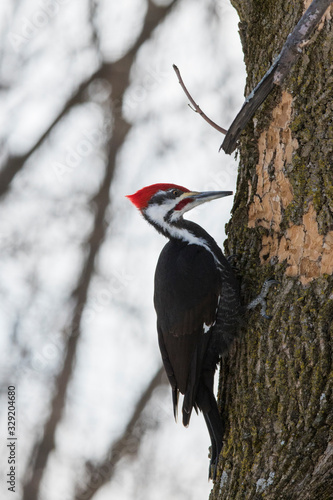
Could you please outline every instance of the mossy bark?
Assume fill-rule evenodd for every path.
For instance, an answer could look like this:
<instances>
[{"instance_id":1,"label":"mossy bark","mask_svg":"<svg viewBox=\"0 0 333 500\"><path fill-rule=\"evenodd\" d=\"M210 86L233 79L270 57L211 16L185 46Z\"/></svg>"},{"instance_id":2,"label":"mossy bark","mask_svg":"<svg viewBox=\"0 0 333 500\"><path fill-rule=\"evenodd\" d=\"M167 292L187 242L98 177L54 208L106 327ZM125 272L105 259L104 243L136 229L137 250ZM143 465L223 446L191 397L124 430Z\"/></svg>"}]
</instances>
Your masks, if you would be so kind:
<instances>
[{"instance_id":1,"label":"mossy bark","mask_svg":"<svg viewBox=\"0 0 333 500\"><path fill-rule=\"evenodd\" d=\"M280 281L280 286L269 294L271 321L261 318L259 310L247 314L244 331L220 369L219 405L226 421L226 430L217 479L211 494L211 500L262 499L278 499L327 500L333 498L333 404L332 399L333 275L333 63L333 10L331 6L282 88L273 92L259 110L241 137L238 184L232 216L227 228L226 254L237 254L244 302L254 297L267 277L273 277ZM240 18L240 32L248 75L246 93L250 92L268 69L307 6L303 1L232 0Z\"/></svg>"}]
</instances>

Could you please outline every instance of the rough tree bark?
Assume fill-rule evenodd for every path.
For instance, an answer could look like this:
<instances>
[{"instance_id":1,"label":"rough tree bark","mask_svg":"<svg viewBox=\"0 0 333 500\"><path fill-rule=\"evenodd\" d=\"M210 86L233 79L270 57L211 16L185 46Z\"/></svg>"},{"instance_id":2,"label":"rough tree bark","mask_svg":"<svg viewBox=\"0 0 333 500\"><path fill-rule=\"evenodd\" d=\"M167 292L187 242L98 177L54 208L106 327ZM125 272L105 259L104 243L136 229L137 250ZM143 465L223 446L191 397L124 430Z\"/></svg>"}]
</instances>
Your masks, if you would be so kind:
<instances>
[{"instance_id":1,"label":"rough tree bark","mask_svg":"<svg viewBox=\"0 0 333 500\"><path fill-rule=\"evenodd\" d=\"M272 321L263 320L258 311L248 314L242 336L221 368L219 398L221 410L226 419L226 430L218 475L210 500L235 499L282 499L323 500L333 498L332 367L333 297L333 75L333 10L331 6L282 87L270 95L242 134L239 147L240 163L236 197L231 220L227 228L226 254L236 254L245 303L254 296L266 277L275 277L281 283L277 291L270 293ZM309 3L298 0L231 0L240 17L240 32L248 75L246 93L250 93L270 66Z\"/></svg>"}]
</instances>

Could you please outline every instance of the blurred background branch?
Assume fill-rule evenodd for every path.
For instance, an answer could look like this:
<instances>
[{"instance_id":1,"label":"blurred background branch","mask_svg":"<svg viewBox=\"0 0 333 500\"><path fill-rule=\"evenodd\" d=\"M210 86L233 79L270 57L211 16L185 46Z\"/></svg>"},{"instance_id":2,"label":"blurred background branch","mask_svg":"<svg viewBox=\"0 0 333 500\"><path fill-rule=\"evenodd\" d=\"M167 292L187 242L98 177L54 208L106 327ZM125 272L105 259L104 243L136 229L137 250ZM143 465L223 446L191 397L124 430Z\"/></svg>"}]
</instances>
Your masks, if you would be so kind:
<instances>
[{"instance_id":1,"label":"blurred background branch","mask_svg":"<svg viewBox=\"0 0 333 500\"><path fill-rule=\"evenodd\" d=\"M121 460L127 456L133 457L137 455L143 438L148 431L152 429L156 430L160 422L144 415L144 411L156 388L162 385L167 385L168 383L164 368L161 366L156 373L142 394L134 409L133 413L124 431L120 437L112 443L107 453L106 457L102 462L93 464L90 462L86 462L86 473L83 479L85 487L81 484L78 485L75 499L79 500L83 499L87 500L91 499L104 484L112 479L117 465Z\"/></svg>"},{"instance_id":2,"label":"blurred background branch","mask_svg":"<svg viewBox=\"0 0 333 500\"><path fill-rule=\"evenodd\" d=\"M40 443L35 448L33 460L33 470L28 472L28 479L24 487L23 500L29 500L38 497L41 478L50 453L54 449L55 443L54 438L57 426L62 416L68 386L72 373L78 343L81 333L81 326L82 314L86 305L89 286L93 276L95 260L104 239L106 227L105 222L106 211L110 202L110 190L115 168L115 163L118 152L123 144L130 127L120 112L115 112L113 116L111 135L107 140L106 153L107 161L104 178L99 190L92 198L91 204L95 213L94 225L86 244L87 254L77 286L72 295L74 302L72 317L69 326L65 328L67 341L64 349L65 353L63 367L57 376L50 414L44 426L43 437ZM159 8L149 1L144 24L139 40L125 56L113 64L104 65L94 77L108 77L112 90L111 99L122 102L123 96L129 83L129 73L138 48L148 39L152 31L169 11L170 7ZM83 95L88 85L93 82L92 76L85 84L81 86L75 97L66 103L64 109L54 122L53 126L60 120Z\"/></svg>"},{"instance_id":3,"label":"blurred background branch","mask_svg":"<svg viewBox=\"0 0 333 500\"><path fill-rule=\"evenodd\" d=\"M16 384L18 396L19 460L17 471L17 499L67 500L87 494L101 498L143 499L196 498L208 497L207 470L208 438L204 424L194 418L188 431L173 422L170 392L161 373L151 295L155 263L163 242L139 221L124 196L148 183L169 181L199 189L234 189L237 171L236 161L217 154L219 134L192 118L171 67L174 61L180 65L192 90L209 115L221 116L228 124L243 100L244 73L235 13L227 0L194 0L162 1L132 0L116 3L99 0L49 0L23 0L0 7L0 72L1 76L0 157L0 189L2 217L0 223L0 301L2 402L0 432L5 428L5 387ZM204 210L197 211L197 218L222 244L225 223L229 217L228 209L207 224ZM6 440L0 439L1 456L6 457ZM221 65L214 62L223 49ZM226 49L225 39L235 39ZM96 474L104 479L95 484Z\"/></svg>"}]
</instances>

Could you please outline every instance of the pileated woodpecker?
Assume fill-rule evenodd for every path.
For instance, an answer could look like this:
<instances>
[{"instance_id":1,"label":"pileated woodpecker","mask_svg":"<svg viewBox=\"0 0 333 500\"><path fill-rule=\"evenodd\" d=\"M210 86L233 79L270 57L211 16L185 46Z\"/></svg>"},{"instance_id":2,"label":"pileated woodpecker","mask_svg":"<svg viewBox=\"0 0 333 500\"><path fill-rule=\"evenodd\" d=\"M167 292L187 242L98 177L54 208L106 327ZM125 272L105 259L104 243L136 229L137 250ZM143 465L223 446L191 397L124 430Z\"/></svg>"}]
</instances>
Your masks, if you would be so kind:
<instances>
[{"instance_id":1,"label":"pileated woodpecker","mask_svg":"<svg viewBox=\"0 0 333 500\"><path fill-rule=\"evenodd\" d=\"M154 184L127 196L140 211L144 218L169 240L163 249L159 258L155 274L154 304L157 315L158 340L163 362L172 390L174 414L176 419L179 391L184 395L182 411L184 425L188 426L193 408L202 410L211 439L211 456L210 477L215 477L217 464L222 445L224 429L213 390L214 374L219 358L225 354L236 336L242 311L238 282L229 263L213 238L201 227L193 222L183 219L183 214L204 202L231 195L232 191L194 192L175 184Z\"/></svg>"}]
</instances>

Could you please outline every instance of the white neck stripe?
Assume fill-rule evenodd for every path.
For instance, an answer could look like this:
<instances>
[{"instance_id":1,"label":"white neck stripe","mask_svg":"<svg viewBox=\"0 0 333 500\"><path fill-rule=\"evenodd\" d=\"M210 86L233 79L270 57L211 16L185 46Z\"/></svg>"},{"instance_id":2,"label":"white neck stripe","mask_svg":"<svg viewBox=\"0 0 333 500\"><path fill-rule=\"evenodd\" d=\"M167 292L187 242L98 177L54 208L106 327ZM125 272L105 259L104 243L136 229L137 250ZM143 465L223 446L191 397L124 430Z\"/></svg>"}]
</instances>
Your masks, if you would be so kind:
<instances>
[{"instance_id":1,"label":"white neck stripe","mask_svg":"<svg viewBox=\"0 0 333 500\"><path fill-rule=\"evenodd\" d=\"M187 229L185 228L180 228L167 222L164 217L166 212L165 205L161 206L156 204L148 207L145 212L145 215L149 221L151 221L157 225L160 226L162 231L168 235L174 238L182 240L189 244L193 244L198 245L203 247L213 255L214 259L219 266L221 264L209 246L204 239L196 236ZM170 205L173 205L173 200L170 200Z\"/></svg>"}]
</instances>

